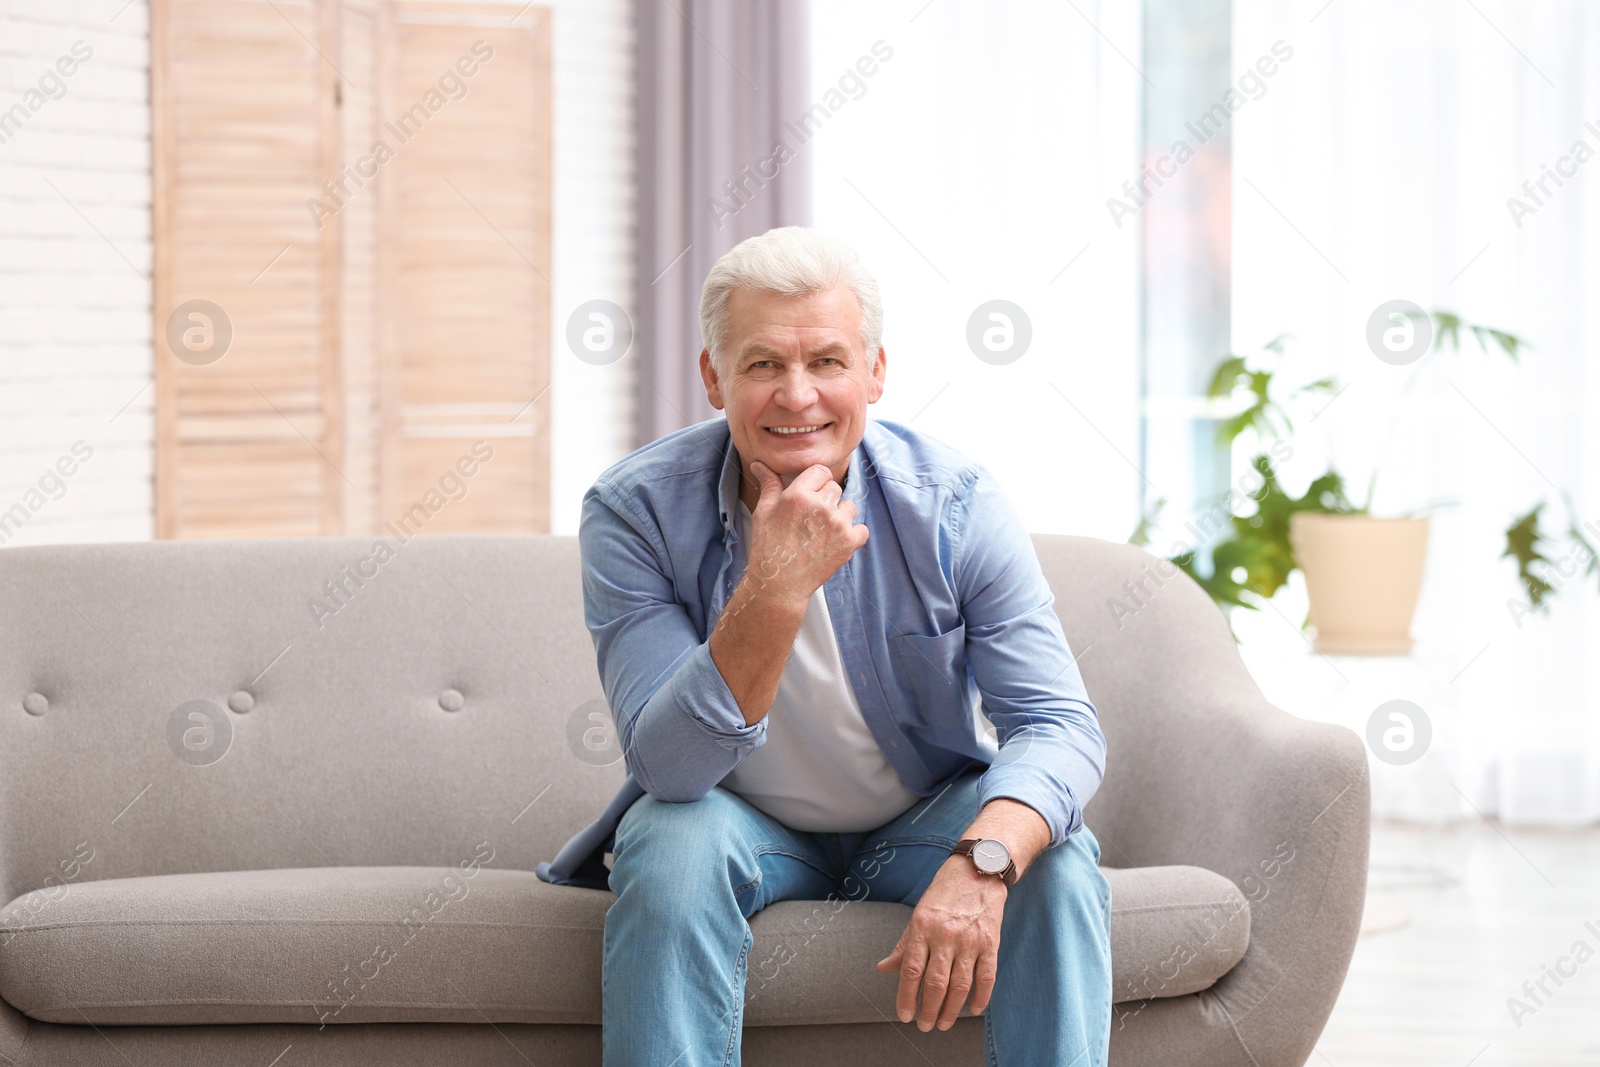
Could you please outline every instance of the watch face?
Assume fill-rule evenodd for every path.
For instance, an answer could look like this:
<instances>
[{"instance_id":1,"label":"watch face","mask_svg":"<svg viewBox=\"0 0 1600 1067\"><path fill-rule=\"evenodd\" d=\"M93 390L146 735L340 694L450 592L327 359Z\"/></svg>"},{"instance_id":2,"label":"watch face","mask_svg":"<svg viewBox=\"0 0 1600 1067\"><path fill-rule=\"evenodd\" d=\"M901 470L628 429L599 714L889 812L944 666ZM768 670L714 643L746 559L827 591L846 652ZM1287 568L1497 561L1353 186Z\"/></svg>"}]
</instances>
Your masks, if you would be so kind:
<instances>
[{"instance_id":1,"label":"watch face","mask_svg":"<svg viewBox=\"0 0 1600 1067\"><path fill-rule=\"evenodd\" d=\"M997 874L1003 871L1011 862L1008 849L1002 842L992 839L982 839L974 846L972 856L980 871Z\"/></svg>"}]
</instances>

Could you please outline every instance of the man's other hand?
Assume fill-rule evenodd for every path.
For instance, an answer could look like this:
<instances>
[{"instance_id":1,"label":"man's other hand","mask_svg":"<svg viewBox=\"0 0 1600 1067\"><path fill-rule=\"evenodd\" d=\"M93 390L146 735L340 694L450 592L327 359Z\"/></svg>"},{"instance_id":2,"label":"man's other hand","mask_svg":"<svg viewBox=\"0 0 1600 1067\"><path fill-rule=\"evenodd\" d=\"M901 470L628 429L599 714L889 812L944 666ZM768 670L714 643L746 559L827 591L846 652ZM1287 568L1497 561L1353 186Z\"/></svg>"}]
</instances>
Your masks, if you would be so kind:
<instances>
[{"instance_id":1,"label":"man's other hand","mask_svg":"<svg viewBox=\"0 0 1600 1067\"><path fill-rule=\"evenodd\" d=\"M970 991L972 1014L981 1014L987 1007L996 978L1004 906L1010 889L996 876L979 872L967 856L952 856L942 865L915 908L905 931L890 955L876 965L881 973L901 973L896 1005L901 1022L910 1022L916 1010L919 984L922 990L921 1011L917 1015L918 1028L927 1033L934 1026L947 1031L954 1023Z\"/></svg>"}]
</instances>

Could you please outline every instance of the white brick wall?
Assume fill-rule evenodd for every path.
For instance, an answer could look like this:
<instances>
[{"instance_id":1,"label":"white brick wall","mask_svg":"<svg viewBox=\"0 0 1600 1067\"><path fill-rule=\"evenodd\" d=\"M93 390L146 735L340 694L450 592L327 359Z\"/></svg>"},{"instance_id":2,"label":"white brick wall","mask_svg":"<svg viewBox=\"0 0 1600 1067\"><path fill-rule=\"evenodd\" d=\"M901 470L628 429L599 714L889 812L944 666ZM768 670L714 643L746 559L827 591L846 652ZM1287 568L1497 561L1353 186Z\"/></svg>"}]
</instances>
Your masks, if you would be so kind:
<instances>
[{"instance_id":1,"label":"white brick wall","mask_svg":"<svg viewBox=\"0 0 1600 1067\"><path fill-rule=\"evenodd\" d=\"M151 342L148 24L146 0L83 2L63 0L16 0L0 6L0 545L149 538L152 534L152 437ZM64 56L76 70L64 78L56 63Z\"/></svg>"},{"instance_id":2,"label":"white brick wall","mask_svg":"<svg viewBox=\"0 0 1600 1067\"><path fill-rule=\"evenodd\" d=\"M0 545L143 539L153 536L153 412L152 363L147 0L0 0L0 116L13 106L81 39L93 54L69 79L61 99L46 99L0 147L0 518ZM565 323L572 310L589 299L606 298L632 310L635 213L633 158L633 23L628 0L554 0L554 281L552 333L553 532L576 533L580 499L597 474L629 450L636 352L607 368L584 364L566 350ZM60 483L47 473L81 439L93 454Z\"/></svg>"}]
</instances>

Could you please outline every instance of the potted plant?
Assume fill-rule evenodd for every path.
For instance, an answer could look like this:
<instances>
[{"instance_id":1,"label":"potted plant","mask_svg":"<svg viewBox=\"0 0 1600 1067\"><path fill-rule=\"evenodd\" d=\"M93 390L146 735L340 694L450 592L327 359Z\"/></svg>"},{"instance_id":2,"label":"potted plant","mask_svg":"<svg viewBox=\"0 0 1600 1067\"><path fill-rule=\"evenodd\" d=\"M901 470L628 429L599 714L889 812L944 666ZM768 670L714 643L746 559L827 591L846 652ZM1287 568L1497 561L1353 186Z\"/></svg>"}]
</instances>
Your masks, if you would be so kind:
<instances>
[{"instance_id":1,"label":"potted plant","mask_svg":"<svg viewBox=\"0 0 1600 1067\"><path fill-rule=\"evenodd\" d=\"M1371 509L1378 468L1369 479L1365 499L1359 504L1350 501L1343 476L1331 467L1297 497L1283 490L1268 452L1280 453L1275 443L1270 448L1258 447L1249 464L1257 485L1241 508L1230 507L1220 536L1209 544L1166 557L1200 584L1226 612L1234 608L1257 610L1283 586L1296 568L1305 572L1310 608L1301 628L1316 628L1315 647L1330 653L1398 654L1411 648L1409 629L1421 583L1427 540L1427 509L1454 503L1441 501L1395 516L1374 516ZM1252 358L1231 353L1219 360L1208 389L1209 398L1240 403L1240 410L1218 422L1218 444L1230 448L1239 435L1252 431L1260 447L1294 432L1288 406L1303 395L1339 393L1340 387L1328 377L1291 390L1281 401L1274 397L1274 380L1285 358L1289 335L1279 335ZM1543 501L1507 526L1505 556L1514 557L1527 598L1526 611L1548 611L1548 600L1557 588L1533 569L1535 563L1552 564L1542 550L1550 540L1538 527ZM1433 311L1430 318L1437 343L1459 353L1462 331L1470 332L1486 354L1491 343L1515 362L1527 343L1515 334L1465 322L1452 312ZM1600 572L1600 557L1573 521L1568 530L1589 572ZM1140 521L1129 542L1144 546L1166 498L1160 498ZM1418 376L1414 371L1401 393L1408 392ZM1208 566L1198 565L1202 550L1209 552Z\"/></svg>"}]
</instances>

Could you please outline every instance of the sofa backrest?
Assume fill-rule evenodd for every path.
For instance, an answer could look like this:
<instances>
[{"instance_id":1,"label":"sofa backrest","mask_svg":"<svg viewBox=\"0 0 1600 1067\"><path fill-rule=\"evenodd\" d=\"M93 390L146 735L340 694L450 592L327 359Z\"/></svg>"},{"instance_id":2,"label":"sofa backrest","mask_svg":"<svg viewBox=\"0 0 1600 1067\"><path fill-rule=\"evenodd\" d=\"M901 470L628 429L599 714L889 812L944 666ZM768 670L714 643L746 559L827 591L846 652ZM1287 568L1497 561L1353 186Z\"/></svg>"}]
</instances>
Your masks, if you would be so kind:
<instances>
[{"instance_id":1,"label":"sofa backrest","mask_svg":"<svg viewBox=\"0 0 1600 1067\"><path fill-rule=\"evenodd\" d=\"M533 868L608 801L625 774L617 751L586 749L588 763L569 748L569 724L604 705L592 644L583 623L576 537L420 536L379 553L372 537L170 542L18 548L0 553L0 833L5 901L26 890L75 880L200 871L348 865L453 865L490 843L497 866Z\"/></svg>"},{"instance_id":2,"label":"sofa backrest","mask_svg":"<svg viewBox=\"0 0 1600 1067\"><path fill-rule=\"evenodd\" d=\"M497 866L531 869L601 810L625 776L582 613L578 544L575 536L420 536L380 552L371 537L41 546L0 551L0 904L28 890L112 877L281 867L457 864L491 845ZM1130 773L1167 717L1190 714L1244 672L1220 614L1187 577L1167 578L1139 608L1123 585L1160 561L1135 548L1089 538L1036 534L1034 544L1058 598L1055 605L1108 735L1111 772L1088 812L1119 820L1141 776Z\"/></svg>"}]
</instances>

